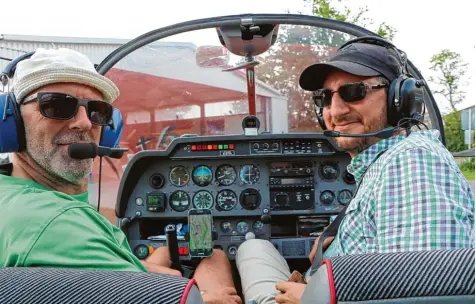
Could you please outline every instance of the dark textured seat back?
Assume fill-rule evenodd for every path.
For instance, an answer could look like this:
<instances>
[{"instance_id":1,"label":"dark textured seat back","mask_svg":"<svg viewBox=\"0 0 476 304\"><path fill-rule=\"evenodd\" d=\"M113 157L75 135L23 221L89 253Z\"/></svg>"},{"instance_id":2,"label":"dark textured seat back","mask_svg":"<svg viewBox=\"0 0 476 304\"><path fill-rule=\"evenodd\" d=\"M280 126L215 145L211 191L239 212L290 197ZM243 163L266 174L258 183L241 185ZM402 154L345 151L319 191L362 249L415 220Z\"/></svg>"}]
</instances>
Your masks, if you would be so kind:
<instances>
[{"instance_id":1,"label":"dark textured seat back","mask_svg":"<svg viewBox=\"0 0 476 304\"><path fill-rule=\"evenodd\" d=\"M353 255L343 256L325 260L306 288L301 303L441 303L475 303L475 260L474 249L469 249L409 252L383 254Z\"/></svg>"},{"instance_id":2,"label":"dark textured seat back","mask_svg":"<svg viewBox=\"0 0 476 304\"><path fill-rule=\"evenodd\" d=\"M92 271L65 269L33 268L22 268L0 268L0 303L36 303L93 303L97 304L106 303L123 303L134 304L155 303L168 304L203 303L199 292L193 281L185 278L163 274L138 272L100 271Z\"/></svg>"}]
</instances>

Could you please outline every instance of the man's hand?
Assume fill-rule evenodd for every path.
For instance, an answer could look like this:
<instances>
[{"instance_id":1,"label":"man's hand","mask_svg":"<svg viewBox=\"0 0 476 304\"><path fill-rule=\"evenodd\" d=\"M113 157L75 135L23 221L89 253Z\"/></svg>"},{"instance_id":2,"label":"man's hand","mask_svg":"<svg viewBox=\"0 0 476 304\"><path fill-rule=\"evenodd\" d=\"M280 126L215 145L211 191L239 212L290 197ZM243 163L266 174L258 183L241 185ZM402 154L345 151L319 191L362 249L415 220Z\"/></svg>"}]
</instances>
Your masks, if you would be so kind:
<instances>
[{"instance_id":1,"label":"man's hand","mask_svg":"<svg viewBox=\"0 0 476 304\"><path fill-rule=\"evenodd\" d=\"M242 300L241 299L237 294L235 288L228 287L217 290L205 291L201 291L202 296L202 300L203 298L205 304L242 304Z\"/></svg>"},{"instance_id":2,"label":"man's hand","mask_svg":"<svg viewBox=\"0 0 476 304\"><path fill-rule=\"evenodd\" d=\"M312 249L309 255L309 259L312 265L314 258L317 252L318 243L321 236L319 236L315 241ZM323 243L323 251L331 244L334 239L334 237L329 237L325 239Z\"/></svg>"},{"instance_id":3,"label":"man's hand","mask_svg":"<svg viewBox=\"0 0 476 304\"><path fill-rule=\"evenodd\" d=\"M160 273L168 274L178 276L182 276L180 271L163 266L157 265L157 264L142 260L141 259L141 263L146 267L149 272Z\"/></svg>"},{"instance_id":4,"label":"man's hand","mask_svg":"<svg viewBox=\"0 0 476 304\"><path fill-rule=\"evenodd\" d=\"M298 304L307 285L306 284L291 282L280 282L275 285L277 290L281 291L281 294L276 296L275 299L276 303L293 304Z\"/></svg>"}]
</instances>

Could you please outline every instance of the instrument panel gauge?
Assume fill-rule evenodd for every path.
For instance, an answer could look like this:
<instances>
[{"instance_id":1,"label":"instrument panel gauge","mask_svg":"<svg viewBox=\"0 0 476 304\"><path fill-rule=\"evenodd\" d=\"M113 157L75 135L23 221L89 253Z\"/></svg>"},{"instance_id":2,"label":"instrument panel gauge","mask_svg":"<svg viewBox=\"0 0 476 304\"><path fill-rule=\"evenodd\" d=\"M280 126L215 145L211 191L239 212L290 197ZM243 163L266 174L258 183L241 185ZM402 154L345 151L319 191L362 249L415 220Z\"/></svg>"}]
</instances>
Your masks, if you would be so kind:
<instances>
[{"instance_id":1,"label":"instrument panel gauge","mask_svg":"<svg viewBox=\"0 0 476 304\"><path fill-rule=\"evenodd\" d=\"M146 259L149 254L149 249L146 245L142 244L141 244L136 247L135 246L134 252L135 256L139 259Z\"/></svg>"},{"instance_id":2,"label":"instrument panel gauge","mask_svg":"<svg viewBox=\"0 0 476 304\"><path fill-rule=\"evenodd\" d=\"M237 223L237 229L238 233L243 234L245 234L248 230L248 225L245 221L241 221Z\"/></svg>"},{"instance_id":3,"label":"instrument panel gauge","mask_svg":"<svg viewBox=\"0 0 476 304\"><path fill-rule=\"evenodd\" d=\"M220 225L221 231L225 233L230 233L234 230L233 229L231 222L227 221L223 221Z\"/></svg>"},{"instance_id":4,"label":"instrument panel gauge","mask_svg":"<svg viewBox=\"0 0 476 304\"><path fill-rule=\"evenodd\" d=\"M217 209L224 211L229 211L235 208L237 204L238 200L237 196L234 191L228 190L221 190L217 195L217 200L216 198L217 205Z\"/></svg>"},{"instance_id":5,"label":"instrument panel gauge","mask_svg":"<svg viewBox=\"0 0 476 304\"><path fill-rule=\"evenodd\" d=\"M169 200L170 206L174 211L181 212L185 211L189 208L190 204L190 197L185 191L179 190L178 191L174 191L170 196Z\"/></svg>"},{"instance_id":6,"label":"instrument panel gauge","mask_svg":"<svg viewBox=\"0 0 476 304\"><path fill-rule=\"evenodd\" d=\"M202 187L207 186L211 183L213 179L213 175L212 171L208 166L203 165L196 167L193 171L192 175L192 179L195 184Z\"/></svg>"},{"instance_id":7,"label":"instrument panel gauge","mask_svg":"<svg viewBox=\"0 0 476 304\"><path fill-rule=\"evenodd\" d=\"M336 179L339 175L339 171L338 166L336 163L332 162L325 162L327 163L323 163L321 167L319 172L321 176L323 179L331 181Z\"/></svg>"},{"instance_id":8,"label":"instrument panel gauge","mask_svg":"<svg viewBox=\"0 0 476 304\"><path fill-rule=\"evenodd\" d=\"M193 204L195 208L200 209L210 209L213 205L213 198L212 194L208 191L204 190L200 190L194 195L193 200Z\"/></svg>"},{"instance_id":9,"label":"instrument panel gauge","mask_svg":"<svg viewBox=\"0 0 476 304\"><path fill-rule=\"evenodd\" d=\"M264 223L262 221L258 220L253 223L252 227L255 233L260 234L258 233L263 233L264 231Z\"/></svg>"},{"instance_id":10,"label":"instrument panel gauge","mask_svg":"<svg viewBox=\"0 0 476 304\"><path fill-rule=\"evenodd\" d=\"M245 184L250 185L254 184L258 182L260 177L260 169L255 165L244 165L240 170L240 180Z\"/></svg>"},{"instance_id":11,"label":"instrument panel gauge","mask_svg":"<svg viewBox=\"0 0 476 304\"><path fill-rule=\"evenodd\" d=\"M240 196L239 200L242 207L247 210L253 210L257 209L260 205L261 201L261 196L258 190L249 188L250 189L245 189L240 195Z\"/></svg>"},{"instance_id":12,"label":"instrument panel gauge","mask_svg":"<svg viewBox=\"0 0 476 304\"><path fill-rule=\"evenodd\" d=\"M335 194L331 191L327 190L321 193L320 198L321 203L325 205L329 205L333 203L335 198Z\"/></svg>"},{"instance_id":13,"label":"instrument panel gauge","mask_svg":"<svg viewBox=\"0 0 476 304\"><path fill-rule=\"evenodd\" d=\"M224 164L218 167L216 171L216 180L218 181L219 185L228 186L234 183L236 179L237 175L236 171L233 166Z\"/></svg>"},{"instance_id":14,"label":"instrument panel gauge","mask_svg":"<svg viewBox=\"0 0 476 304\"><path fill-rule=\"evenodd\" d=\"M345 205L349 204L353 197L353 195L351 191L346 189L341 191L340 191L337 198L340 204Z\"/></svg>"},{"instance_id":15,"label":"instrument panel gauge","mask_svg":"<svg viewBox=\"0 0 476 304\"><path fill-rule=\"evenodd\" d=\"M175 186L180 187L184 186L188 183L190 179L190 175L187 169L183 166L177 166L173 168L172 169L169 175L170 182Z\"/></svg>"}]
</instances>

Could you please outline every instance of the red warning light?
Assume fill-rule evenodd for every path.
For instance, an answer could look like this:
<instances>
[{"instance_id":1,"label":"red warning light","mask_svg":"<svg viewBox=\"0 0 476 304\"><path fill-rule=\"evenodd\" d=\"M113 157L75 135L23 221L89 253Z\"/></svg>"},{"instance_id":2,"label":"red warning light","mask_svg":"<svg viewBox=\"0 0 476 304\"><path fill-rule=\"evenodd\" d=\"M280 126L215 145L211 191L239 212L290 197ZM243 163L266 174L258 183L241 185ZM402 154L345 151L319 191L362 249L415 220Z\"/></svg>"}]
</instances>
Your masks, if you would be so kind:
<instances>
[{"instance_id":1,"label":"red warning light","mask_svg":"<svg viewBox=\"0 0 476 304\"><path fill-rule=\"evenodd\" d=\"M233 150L235 148L234 145L235 144L229 144L229 149Z\"/></svg>"},{"instance_id":2,"label":"red warning light","mask_svg":"<svg viewBox=\"0 0 476 304\"><path fill-rule=\"evenodd\" d=\"M196 145L192 145L191 148L192 151L196 151L197 150L197 146Z\"/></svg>"}]
</instances>

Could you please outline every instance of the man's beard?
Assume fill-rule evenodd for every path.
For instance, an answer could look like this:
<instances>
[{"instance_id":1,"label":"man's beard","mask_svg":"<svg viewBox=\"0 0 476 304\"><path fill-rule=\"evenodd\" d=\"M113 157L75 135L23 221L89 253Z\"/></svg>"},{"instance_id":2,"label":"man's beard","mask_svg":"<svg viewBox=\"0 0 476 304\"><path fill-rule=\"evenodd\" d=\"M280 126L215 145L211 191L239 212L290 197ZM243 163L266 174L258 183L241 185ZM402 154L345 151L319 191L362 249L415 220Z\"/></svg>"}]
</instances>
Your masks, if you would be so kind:
<instances>
[{"instance_id":1,"label":"man's beard","mask_svg":"<svg viewBox=\"0 0 476 304\"><path fill-rule=\"evenodd\" d=\"M44 138L38 138L33 135L35 133L33 126L25 126L26 148L26 153L41 167L50 175L61 182L62 180L75 185L80 185L82 180L91 173L93 160L91 159L80 160L72 159L67 153L65 149L57 144L62 143L88 142L92 142L91 136L84 132L64 132L56 135L50 143L43 142Z\"/></svg>"},{"instance_id":2,"label":"man's beard","mask_svg":"<svg viewBox=\"0 0 476 304\"><path fill-rule=\"evenodd\" d=\"M337 137L336 140L337 145L343 150L348 152L352 152L357 154L366 149L380 140L379 138L373 137ZM387 127L387 115L385 107L381 115L373 118L372 120L362 121L363 120L358 121L364 125L364 133L371 133L379 131ZM356 117L353 115L348 115L339 121L355 121ZM353 133L351 130L349 133Z\"/></svg>"}]
</instances>

